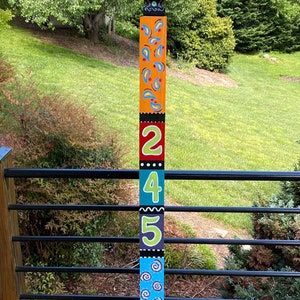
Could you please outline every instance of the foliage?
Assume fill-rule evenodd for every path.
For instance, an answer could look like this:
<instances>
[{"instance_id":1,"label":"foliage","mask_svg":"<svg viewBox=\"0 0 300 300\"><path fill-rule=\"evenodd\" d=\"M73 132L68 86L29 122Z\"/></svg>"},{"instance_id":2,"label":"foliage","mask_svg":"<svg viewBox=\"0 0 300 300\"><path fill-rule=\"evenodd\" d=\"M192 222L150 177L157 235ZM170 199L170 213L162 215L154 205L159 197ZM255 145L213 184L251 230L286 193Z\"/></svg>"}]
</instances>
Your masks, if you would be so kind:
<instances>
[{"instance_id":1,"label":"foliage","mask_svg":"<svg viewBox=\"0 0 300 300\"><path fill-rule=\"evenodd\" d=\"M105 16L110 15L117 15L124 12L132 2L132 0L92 0L88 1L76 0L77 1L69 0L52 0L48 1L46 6L44 0L8 0L11 6L15 8L26 20L26 21L35 23L42 28L48 27L54 29L55 27L55 21L61 22L62 24L71 26L77 28L80 32L84 33L95 42L99 39L100 31L101 27L105 26Z\"/></svg>"},{"instance_id":2,"label":"foliage","mask_svg":"<svg viewBox=\"0 0 300 300\"><path fill-rule=\"evenodd\" d=\"M27 273L25 279L25 285L30 288L30 293L41 294L41 293L54 294L62 294L66 292L66 289L64 284L60 278L56 275L52 273L40 273L36 272L38 273Z\"/></svg>"},{"instance_id":3,"label":"foliage","mask_svg":"<svg viewBox=\"0 0 300 300\"><path fill-rule=\"evenodd\" d=\"M165 260L167 268L184 268L207 269L216 269L216 258L212 250L209 246L203 245L192 245L194 246L188 245L167 245L165 252Z\"/></svg>"},{"instance_id":4,"label":"foliage","mask_svg":"<svg viewBox=\"0 0 300 300\"><path fill-rule=\"evenodd\" d=\"M249 280L248 281L239 279L229 279L228 282L232 287L232 290L228 291L223 291L223 297L231 297L232 294L236 295L239 299L252 300L256 299L285 300L298 300L300 296L300 280L293 278L275 278L271 280L267 279L258 278ZM281 271L292 271L289 269L284 269Z\"/></svg>"},{"instance_id":5,"label":"foliage","mask_svg":"<svg viewBox=\"0 0 300 300\"><path fill-rule=\"evenodd\" d=\"M243 52L263 51L276 50L290 52L300 50L300 5L298 1L284 0L237 0L218 0L218 7L219 15L225 17L230 17L233 21L235 34L237 41L236 50Z\"/></svg>"},{"instance_id":6,"label":"foliage","mask_svg":"<svg viewBox=\"0 0 300 300\"><path fill-rule=\"evenodd\" d=\"M117 21L116 24L116 33L121 36L137 41L139 40L139 29L131 23L127 21Z\"/></svg>"},{"instance_id":7,"label":"foliage","mask_svg":"<svg viewBox=\"0 0 300 300\"><path fill-rule=\"evenodd\" d=\"M1 86L0 95L1 120L3 125L0 134L0 139L3 144L14 147L15 166L49 168L116 168L120 167L121 153L115 140L104 134L96 123L94 118L87 112L86 108L76 105L58 95L42 95L36 88L29 75L27 79L22 78ZM118 204L121 187L117 181L87 180L75 180L71 179L55 180L32 179L16 181L17 191L17 202L23 203L72 204ZM40 211L36 212L32 211L20 215L20 230L22 235L99 235L107 226L111 226L110 214L97 212L62 212L52 211L48 212ZM84 244L56 243L52 244L36 243L23 246L24 262L30 264L55 265L100 265L104 249L102 245L96 244ZM45 276L38 289L47 292L54 284L55 278ZM36 277L31 277L33 284Z\"/></svg>"},{"instance_id":8,"label":"foliage","mask_svg":"<svg viewBox=\"0 0 300 300\"><path fill-rule=\"evenodd\" d=\"M215 255L211 248L207 245L196 245L193 250L193 255L191 256L192 264L196 265L201 266L202 269L209 269L213 270L217 269L217 260Z\"/></svg>"},{"instance_id":9,"label":"foliage","mask_svg":"<svg viewBox=\"0 0 300 300\"><path fill-rule=\"evenodd\" d=\"M169 31L170 37L170 42L169 44L172 54L178 58L182 58L187 61L195 63L198 67L213 71L216 70L224 70L226 69L233 54L233 50L235 46L235 42L232 30L232 25L230 19L226 18L220 18L215 15L202 15L202 11L200 9L195 12L194 17L190 24L179 27L170 27Z\"/></svg>"},{"instance_id":10,"label":"foliage","mask_svg":"<svg viewBox=\"0 0 300 300\"><path fill-rule=\"evenodd\" d=\"M10 10L4 10L0 8L0 31L6 28L8 28L8 23L12 20L13 16Z\"/></svg>"},{"instance_id":11,"label":"foliage","mask_svg":"<svg viewBox=\"0 0 300 300\"><path fill-rule=\"evenodd\" d=\"M230 249L231 255L227 260L226 268L231 269L264 270L300 271L300 249L297 247L273 246L257 246L253 247L249 250L245 250L239 246L232 246ZM263 299L264 296L274 300L287 299L299 299L300 295L300 280L296 279L255 279L251 280L241 279L230 279L227 283L226 290L224 295L232 297L236 297L244 299ZM258 239L283 240L281 239L299 240L300 236L300 220L299 216L288 214L255 214L253 217L253 238ZM282 185L281 191L277 195L272 197L267 203L259 203L260 206L264 204L270 207L295 208L300 206L300 182L287 182ZM300 171L300 162L295 169Z\"/></svg>"},{"instance_id":12,"label":"foliage","mask_svg":"<svg viewBox=\"0 0 300 300\"><path fill-rule=\"evenodd\" d=\"M182 58L190 62L194 62L199 68L203 68L209 70L224 70L226 69L233 54L233 50L235 46L235 41L232 29L232 21L228 18L221 18L217 16L216 5L215 0L205 1L207 0L193 0L190 4L183 1L168 3L169 21L169 46L173 55L178 58Z\"/></svg>"},{"instance_id":13,"label":"foliage","mask_svg":"<svg viewBox=\"0 0 300 300\"><path fill-rule=\"evenodd\" d=\"M0 9L5 9L9 8L8 0L0 0Z\"/></svg>"}]
</instances>

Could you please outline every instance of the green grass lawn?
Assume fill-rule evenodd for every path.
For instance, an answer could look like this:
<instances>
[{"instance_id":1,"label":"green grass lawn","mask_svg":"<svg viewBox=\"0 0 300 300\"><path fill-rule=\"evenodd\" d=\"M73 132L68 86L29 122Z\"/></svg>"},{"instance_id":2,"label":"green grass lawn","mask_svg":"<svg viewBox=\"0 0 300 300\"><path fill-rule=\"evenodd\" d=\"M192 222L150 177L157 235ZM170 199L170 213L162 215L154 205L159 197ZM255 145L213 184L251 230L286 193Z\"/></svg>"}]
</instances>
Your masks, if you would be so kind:
<instances>
[{"instance_id":1,"label":"green grass lawn","mask_svg":"<svg viewBox=\"0 0 300 300\"><path fill-rule=\"evenodd\" d=\"M300 114L300 84L283 81L279 75L300 76L300 53L294 54L273 54L279 61L275 64L257 55L250 56L240 55L235 56L229 70L229 75L238 82L239 88L202 87L171 77L168 83L167 122L167 152L166 163L168 169L274 170L290 170L300 155ZM127 67L119 67L81 55L59 47L43 43L29 33L18 29L11 29L0 34L0 50L4 55L16 68L18 73L24 73L28 70L32 71L33 77L45 91L62 93L69 96L79 103L86 104L97 118L118 134L128 153L125 167L138 168L138 70ZM260 197L268 197L277 190L278 185L269 183L213 182L167 182L167 196L181 204L196 205L248 205ZM249 224L249 218L243 215L233 215L228 214L211 216L234 226L246 228Z\"/></svg>"}]
</instances>

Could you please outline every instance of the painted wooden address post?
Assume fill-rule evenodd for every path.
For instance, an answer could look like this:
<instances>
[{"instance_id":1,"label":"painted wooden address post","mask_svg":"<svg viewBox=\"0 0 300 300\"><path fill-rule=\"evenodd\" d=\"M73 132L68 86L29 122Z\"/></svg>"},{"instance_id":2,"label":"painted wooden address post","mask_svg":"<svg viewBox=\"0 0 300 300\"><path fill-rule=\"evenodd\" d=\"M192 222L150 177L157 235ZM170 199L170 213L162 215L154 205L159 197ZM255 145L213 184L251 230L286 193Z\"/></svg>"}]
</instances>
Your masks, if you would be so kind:
<instances>
[{"instance_id":1,"label":"painted wooden address post","mask_svg":"<svg viewBox=\"0 0 300 300\"><path fill-rule=\"evenodd\" d=\"M144 15L140 21L140 252L140 299L156 300L164 299L164 187L165 131L166 84L167 22L163 1L152 1L148 0L145 4L144 11Z\"/></svg>"}]
</instances>

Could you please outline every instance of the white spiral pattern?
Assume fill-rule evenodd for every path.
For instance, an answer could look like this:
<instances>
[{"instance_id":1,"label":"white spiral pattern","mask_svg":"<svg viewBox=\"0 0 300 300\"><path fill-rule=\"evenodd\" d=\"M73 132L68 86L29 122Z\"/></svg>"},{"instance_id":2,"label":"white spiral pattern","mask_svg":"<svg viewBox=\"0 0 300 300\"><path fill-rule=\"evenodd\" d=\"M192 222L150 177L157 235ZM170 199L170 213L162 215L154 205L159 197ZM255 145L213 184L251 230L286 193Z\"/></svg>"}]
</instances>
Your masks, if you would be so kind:
<instances>
[{"instance_id":1,"label":"white spiral pattern","mask_svg":"<svg viewBox=\"0 0 300 300\"><path fill-rule=\"evenodd\" d=\"M162 290L162 286L160 282L155 282L154 281L153 286L154 291L161 291Z\"/></svg>"},{"instance_id":2,"label":"white spiral pattern","mask_svg":"<svg viewBox=\"0 0 300 300\"><path fill-rule=\"evenodd\" d=\"M141 298L145 300L149 300L148 299L150 296L150 292L147 290L143 290L141 293Z\"/></svg>"},{"instance_id":3,"label":"white spiral pattern","mask_svg":"<svg viewBox=\"0 0 300 300\"><path fill-rule=\"evenodd\" d=\"M162 264L159 260L155 260L152 264L151 269L155 272L160 272L162 269Z\"/></svg>"},{"instance_id":4,"label":"white spiral pattern","mask_svg":"<svg viewBox=\"0 0 300 300\"><path fill-rule=\"evenodd\" d=\"M141 274L141 280L143 281L147 281L151 280L151 274L147 272L145 272Z\"/></svg>"}]
</instances>

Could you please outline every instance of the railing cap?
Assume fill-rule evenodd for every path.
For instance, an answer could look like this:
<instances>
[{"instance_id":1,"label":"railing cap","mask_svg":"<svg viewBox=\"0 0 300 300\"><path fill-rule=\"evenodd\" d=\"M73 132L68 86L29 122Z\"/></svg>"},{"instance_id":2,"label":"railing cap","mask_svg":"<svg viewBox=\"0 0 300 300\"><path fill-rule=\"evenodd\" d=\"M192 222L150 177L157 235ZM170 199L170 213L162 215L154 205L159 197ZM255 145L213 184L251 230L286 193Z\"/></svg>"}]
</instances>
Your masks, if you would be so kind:
<instances>
[{"instance_id":1,"label":"railing cap","mask_svg":"<svg viewBox=\"0 0 300 300\"><path fill-rule=\"evenodd\" d=\"M0 146L0 161L3 161L10 153L11 155L12 149L12 148L4 146Z\"/></svg>"}]
</instances>

